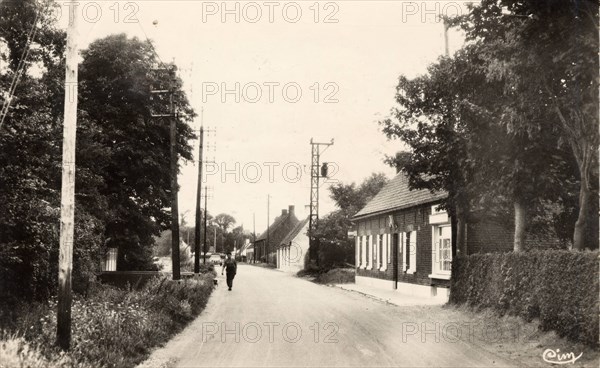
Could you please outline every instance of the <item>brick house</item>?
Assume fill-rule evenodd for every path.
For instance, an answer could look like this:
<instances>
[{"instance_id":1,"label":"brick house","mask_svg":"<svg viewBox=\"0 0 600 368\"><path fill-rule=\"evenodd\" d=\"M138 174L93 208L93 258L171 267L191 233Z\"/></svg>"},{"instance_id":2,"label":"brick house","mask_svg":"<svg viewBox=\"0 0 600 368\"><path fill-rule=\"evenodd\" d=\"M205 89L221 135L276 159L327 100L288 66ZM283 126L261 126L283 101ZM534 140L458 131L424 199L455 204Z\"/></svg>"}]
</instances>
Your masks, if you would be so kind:
<instances>
[{"instance_id":1,"label":"brick house","mask_svg":"<svg viewBox=\"0 0 600 368\"><path fill-rule=\"evenodd\" d=\"M277 248L277 268L283 271L295 273L304 269L308 262L309 242L308 232L309 218L306 218L298 223L286 237L281 242Z\"/></svg>"},{"instance_id":2,"label":"brick house","mask_svg":"<svg viewBox=\"0 0 600 368\"><path fill-rule=\"evenodd\" d=\"M282 241L292 230L300 222L295 214L295 206L291 205L286 209L282 209L281 215L275 218L272 224L257 238L253 247L255 256L257 261L266 262L276 264L276 256L277 247Z\"/></svg>"},{"instance_id":3,"label":"brick house","mask_svg":"<svg viewBox=\"0 0 600 368\"><path fill-rule=\"evenodd\" d=\"M449 289L452 259L452 235L450 218L445 210L437 210L438 205L448 194L441 192L433 193L428 190L410 190L407 175L400 173L386 184L376 196L352 218L356 225L355 247L356 253L356 283L369 286L396 290L400 292L417 296L437 298L441 301L447 301ZM512 251L513 235L511 227L480 214L469 220L466 231L466 254L481 252ZM526 243L530 246L539 245L539 239L528 237Z\"/></svg>"}]
</instances>

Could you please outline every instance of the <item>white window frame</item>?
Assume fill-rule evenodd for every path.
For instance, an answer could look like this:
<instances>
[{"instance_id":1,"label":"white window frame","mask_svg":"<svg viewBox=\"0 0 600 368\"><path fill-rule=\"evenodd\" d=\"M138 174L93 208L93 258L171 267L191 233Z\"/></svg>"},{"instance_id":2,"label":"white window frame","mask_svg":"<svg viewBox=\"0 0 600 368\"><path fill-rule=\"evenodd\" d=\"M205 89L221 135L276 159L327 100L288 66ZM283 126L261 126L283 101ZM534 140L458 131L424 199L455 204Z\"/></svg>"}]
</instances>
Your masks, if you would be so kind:
<instances>
[{"instance_id":1,"label":"white window frame","mask_svg":"<svg viewBox=\"0 0 600 368\"><path fill-rule=\"evenodd\" d=\"M393 234L389 233L386 233L385 237L386 239L386 263L385 268L386 270L388 266L386 265L390 264L393 257L391 257L392 251L391 246L392 248L392 238Z\"/></svg>"},{"instance_id":2,"label":"white window frame","mask_svg":"<svg viewBox=\"0 0 600 368\"><path fill-rule=\"evenodd\" d=\"M398 235L399 243L398 245L401 250L402 260L402 271L406 273L407 268L406 257L406 246L405 242L406 238L406 233L404 232L399 232Z\"/></svg>"},{"instance_id":3,"label":"white window frame","mask_svg":"<svg viewBox=\"0 0 600 368\"><path fill-rule=\"evenodd\" d=\"M383 254L382 259L380 270L382 271L386 271L388 262L389 256L387 249L388 241L388 235L389 234L385 233L381 235L382 239L382 250Z\"/></svg>"},{"instance_id":4,"label":"white window frame","mask_svg":"<svg viewBox=\"0 0 600 368\"><path fill-rule=\"evenodd\" d=\"M367 256L367 236L365 235L362 236L363 240L361 252L362 252L362 260L361 265L362 263L362 268L365 269L367 268L368 261Z\"/></svg>"},{"instance_id":5,"label":"white window frame","mask_svg":"<svg viewBox=\"0 0 600 368\"><path fill-rule=\"evenodd\" d=\"M371 270L373 269L374 248L373 243L373 235L368 235L367 237L367 241L369 246L368 257L368 269Z\"/></svg>"},{"instance_id":6,"label":"white window frame","mask_svg":"<svg viewBox=\"0 0 600 368\"><path fill-rule=\"evenodd\" d=\"M360 268L361 265L360 264L361 259L360 254L361 248L360 250L361 238L358 236L356 236L355 241L355 264L357 268Z\"/></svg>"},{"instance_id":7,"label":"white window frame","mask_svg":"<svg viewBox=\"0 0 600 368\"><path fill-rule=\"evenodd\" d=\"M381 239L381 234L375 234L377 246L376 251L376 261L375 266L377 270L381 270L381 266L382 254L380 251L381 243L380 245Z\"/></svg>"},{"instance_id":8,"label":"white window frame","mask_svg":"<svg viewBox=\"0 0 600 368\"><path fill-rule=\"evenodd\" d=\"M439 230L445 228L450 229L450 265L452 264L451 241L452 243L451 233L451 229L450 224L445 224L441 225L432 225L432 274L428 276L431 278L444 279L449 280L451 275L451 270L442 270L440 262L443 260L438 259L440 250L441 240L438 235Z\"/></svg>"},{"instance_id":9,"label":"white window frame","mask_svg":"<svg viewBox=\"0 0 600 368\"><path fill-rule=\"evenodd\" d=\"M411 231L409 236L409 243L407 248L408 250L408 254L410 262L410 268L405 272L408 274L412 274L416 273L417 267L416 268L417 258L417 231Z\"/></svg>"}]
</instances>

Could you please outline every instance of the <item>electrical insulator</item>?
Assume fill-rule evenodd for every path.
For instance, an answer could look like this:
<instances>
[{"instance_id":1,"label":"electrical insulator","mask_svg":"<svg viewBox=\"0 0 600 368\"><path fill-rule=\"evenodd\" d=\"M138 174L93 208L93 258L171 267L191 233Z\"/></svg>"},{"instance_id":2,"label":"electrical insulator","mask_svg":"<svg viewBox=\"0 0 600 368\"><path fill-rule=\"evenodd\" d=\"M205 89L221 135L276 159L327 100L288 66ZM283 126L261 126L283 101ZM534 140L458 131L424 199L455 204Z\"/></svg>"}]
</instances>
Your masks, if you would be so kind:
<instances>
[{"instance_id":1,"label":"electrical insulator","mask_svg":"<svg viewBox=\"0 0 600 368\"><path fill-rule=\"evenodd\" d=\"M328 171L328 166L326 162L324 162L321 167L321 177L327 177Z\"/></svg>"}]
</instances>

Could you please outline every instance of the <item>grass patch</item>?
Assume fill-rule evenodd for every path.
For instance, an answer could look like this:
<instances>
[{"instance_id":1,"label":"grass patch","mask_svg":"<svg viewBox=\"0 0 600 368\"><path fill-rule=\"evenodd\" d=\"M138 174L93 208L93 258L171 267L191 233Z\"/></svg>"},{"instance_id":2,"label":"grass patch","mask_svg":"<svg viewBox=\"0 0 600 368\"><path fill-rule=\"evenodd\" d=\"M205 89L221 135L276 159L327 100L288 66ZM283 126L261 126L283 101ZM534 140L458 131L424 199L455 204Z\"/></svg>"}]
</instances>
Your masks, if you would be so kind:
<instances>
[{"instance_id":1,"label":"grass patch","mask_svg":"<svg viewBox=\"0 0 600 368\"><path fill-rule=\"evenodd\" d=\"M320 274L316 277L315 282L323 284L334 284L355 283L355 270L346 268L336 268Z\"/></svg>"},{"instance_id":2,"label":"grass patch","mask_svg":"<svg viewBox=\"0 0 600 368\"><path fill-rule=\"evenodd\" d=\"M0 337L0 362L10 362L5 366L30 367L68 367L72 366L91 367L133 367L145 359L150 353L151 349L166 342L170 337L181 330L203 310L213 289L214 272L209 272L192 278L174 281L164 277L158 277L151 280L140 290L124 290L100 284L96 284L87 298L75 295L72 306L72 338L70 351L62 354L55 345L56 318L57 302L55 297L45 303L39 303L29 307L8 328L11 332Z\"/></svg>"},{"instance_id":3,"label":"grass patch","mask_svg":"<svg viewBox=\"0 0 600 368\"><path fill-rule=\"evenodd\" d=\"M538 367L549 366L542 359L543 352L547 349L558 350L564 353L572 352L577 356L581 353L581 358L574 364L569 364L568 367L598 367L600 352L596 349L584 343L572 341L564 337L560 337L555 331L544 331L539 319L528 321L521 317L512 315L501 315L492 309L478 309L464 305L459 306L448 304L441 308L442 321L437 328L441 339L453 342L459 340L476 345L488 351L502 355L517 362L519 366ZM435 329L435 324L431 323L428 328Z\"/></svg>"},{"instance_id":4,"label":"grass patch","mask_svg":"<svg viewBox=\"0 0 600 368\"><path fill-rule=\"evenodd\" d=\"M300 271L295 274L299 277L306 278L313 282L321 284L334 284L355 283L355 270L352 268L338 268L326 269L315 267L308 267L305 269Z\"/></svg>"}]
</instances>

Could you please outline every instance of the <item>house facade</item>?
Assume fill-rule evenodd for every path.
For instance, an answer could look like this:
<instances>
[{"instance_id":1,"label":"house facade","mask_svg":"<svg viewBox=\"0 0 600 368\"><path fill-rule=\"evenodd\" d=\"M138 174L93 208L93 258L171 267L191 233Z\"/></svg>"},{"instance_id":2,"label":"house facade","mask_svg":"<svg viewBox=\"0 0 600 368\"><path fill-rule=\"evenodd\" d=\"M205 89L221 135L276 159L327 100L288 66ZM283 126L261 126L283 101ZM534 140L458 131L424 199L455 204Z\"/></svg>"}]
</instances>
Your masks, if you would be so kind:
<instances>
[{"instance_id":1,"label":"house facade","mask_svg":"<svg viewBox=\"0 0 600 368\"><path fill-rule=\"evenodd\" d=\"M273 222L256 240L253 246L254 254L257 261L263 262L267 262L275 265L277 261L277 247L282 241L292 230L300 222L295 214L295 206L291 205L286 209L282 209L281 215L275 218Z\"/></svg>"},{"instance_id":2,"label":"house facade","mask_svg":"<svg viewBox=\"0 0 600 368\"><path fill-rule=\"evenodd\" d=\"M428 190L410 190L407 175L400 173L383 187L381 191L362 209L354 217L356 228L355 247L356 255L356 283L368 286L391 289L414 296L436 298L443 302L448 300L452 260L452 236L451 219L445 210L438 209L440 203L446 198L447 194L442 192L433 193ZM505 226L484 217L467 225L466 236L466 250L468 254L479 252L508 251L512 249L512 232Z\"/></svg>"},{"instance_id":3,"label":"house facade","mask_svg":"<svg viewBox=\"0 0 600 368\"><path fill-rule=\"evenodd\" d=\"M286 272L295 273L305 268L309 258L309 239L307 233L308 233L309 219L307 218L298 223L286 237L281 242L277 248L277 268Z\"/></svg>"}]
</instances>

